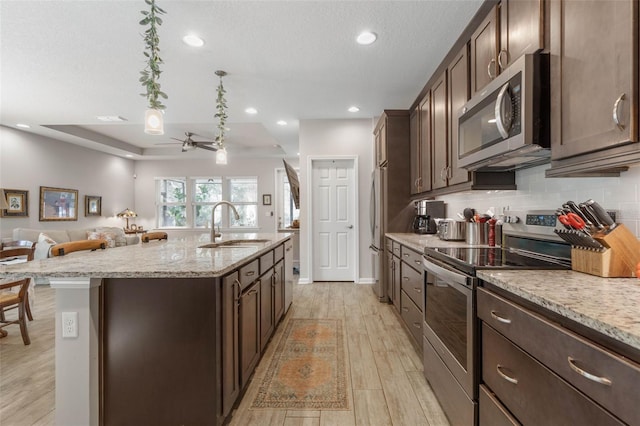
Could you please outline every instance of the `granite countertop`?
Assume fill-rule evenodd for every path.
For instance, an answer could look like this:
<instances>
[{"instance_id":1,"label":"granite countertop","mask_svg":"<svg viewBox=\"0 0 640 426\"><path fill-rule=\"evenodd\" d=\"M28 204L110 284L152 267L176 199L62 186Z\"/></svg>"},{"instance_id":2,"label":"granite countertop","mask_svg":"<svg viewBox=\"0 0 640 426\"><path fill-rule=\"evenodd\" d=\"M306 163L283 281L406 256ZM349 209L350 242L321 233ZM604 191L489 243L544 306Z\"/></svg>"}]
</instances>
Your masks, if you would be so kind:
<instances>
[{"instance_id":1,"label":"granite countertop","mask_svg":"<svg viewBox=\"0 0 640 426\"><path fill-rule=\"evenodd\" d=\"M640 280L636 278L604 278L573 271L497 271L483 270L478 272L478 277L502 289L628 345L640 351L640 348Z\"/></svg>"},{"instance_id":2,"label":"granite countertop","mask_svg":"<svg viewBox=\"0 0 640 426\"><path fill-rule=\"evenodd\" d=\"M625 344L635 349L640 350L640 284L640 280L636 278L603 278L575 271L541 270L478 270L477 274L479 278L513 294ZM444 241L433 235L391 233L385 235L419 252L423 252L425 247L444 247L469 246L462 241Z\"/></svg>"},{"instance_id":3,"label":"granite countertop","mask_svg":"<svg viewBox=\"0 0 640 426\"><path fill-rule=\"evenodd\" d=\"M239 266L247 260L258 256L291 237L289 233L255 233L237 234L229 233L223 234L223 240L240 239L252 240L256 239L269 240L265 242L255 242L246 245L211 248L198 248L210 242L210 237L207 233L203 235L174 238L102 250L74 252L64 256L32 261L13 265L0 266L0 278L19 278L27 276L44 277L136 278L166 278L215 277L223 275Z\"/></svg>"}]
</instances>

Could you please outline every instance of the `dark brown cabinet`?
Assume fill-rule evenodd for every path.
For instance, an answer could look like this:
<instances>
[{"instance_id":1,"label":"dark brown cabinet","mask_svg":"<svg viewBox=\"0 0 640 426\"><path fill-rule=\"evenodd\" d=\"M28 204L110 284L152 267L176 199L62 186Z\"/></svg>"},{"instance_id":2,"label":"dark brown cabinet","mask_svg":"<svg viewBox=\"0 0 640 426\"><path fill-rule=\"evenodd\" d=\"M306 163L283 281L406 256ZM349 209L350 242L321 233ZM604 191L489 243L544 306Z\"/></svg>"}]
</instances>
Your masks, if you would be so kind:
<instances>
[{"instance_id":1,"label":"dark brown cabinet","mask_svg":"<svg viewBox=\"0 0 640 426\"><path fill-rule=\"evenodd\" d=\"M382 121L379 126L375 134L376 163L380 167L384 166L387 161L387 145L386 122Z\"/></svg>"},{"instance_id":2,"label":"dark brown cabinet","mask_svg":"<svg viewBox=\"0 0 640 426\"><path fill-rule=\"evenodd\" d=\"M260 302L261 280L257 280L241 294L239 309L239 324L240 328L239 332L240 348L240 372L241 388L246 385L258 362L261 354L260 337L261 332Z\"/></svg>"},{"instance_id":3,"label":"dark brown cabinet","mask_svg":"<svg viewBox=\"0 0 640 426\"><path fill-rule=\"evenodd\" d=\"M284 304L285 288L285 264L284 260L279 260L274 267L273 282L272 284L273 288L273 300L274 324L277 326L284 314L285 302Z\"/></svg>"},{"instance_id":4,"label":"dark brown cabinet","mask_svg":"<svg viewBox=\"0 0 640 426\"><path fill-rule=\"evenodd\" d=\"M484 20L477 28L471 36L470 42L471 58L471 91L474 95L480 91L499 73L499 69L497 61L497 56L499 48L498 15L498 6L496 5L491 10Z\"/></svg>"},{"instance_id":5,"label":"dark brown cabinet","mask_svg":"<svg viewBox=\"0 0 640 426\"><path fill-rule=\"evenodd\" d=\"M640 148L638 144L638 29L637 25L639 5L637 1L630 0L613 2L579 2L559 0L550 3L551 100L552 166L547 172L547 176L578 176L593 173L620 172L621 168L640 160ZM607 33L593 31L594 28L605 28Z\"/></svg>"},{"instance_id":6,"label":"dark brown cabinet","mask_svg":"<svg viewBox=\"0 0 640 426\"><path fill-rule=\"evenodd\" d=\"M640 424L640 413L634 400L627 397L637 391L637 384L640 380L640 365L586 338L551 321L540 312L535 312L483 288L477 290L477 302L478 316L482 322L482 379L488 391L510 412L523 424L540 424L546 419L556 419L556 424ZM482 417L483 407L479 409Z\"/></svg>"},{"instance_id":7,"label":"dark brown cabinet","mask_svg":"<svg viewBox=\"0 0 640 426\"><path fill-rule=\"evenodd\" d=\"M386 240L387 256L387 288L389 297L393 305L398 312L400 311L400 244L387 238Z\"/></svg>"},{"instance_id":8,"label":"dark brown cabinet","mask_svg":"<svg viewBox=\"0 0 640 426\"><path fill-rule=\"evenodd\" d=\"M500 4L500 50L497 57L497 60L500 72L505 69L512 63L524 54L533 53L544 48L544 0L503 0Z\"/></svg>"},{"instance_id":9,"label":"dark brown cabinet","mask_svg":"<svg viewBox=\"0 0 640 426\"><path fill-rule=\"evenodd\" d=\"M239 311L241 286L239 280L239 272L237 271L224 277L222 284L222 369L222 418L229 415L234 404L240 393L239 342Z\"/></svg>"},{"instance_id":10,"label":"dark brown cabinet","mask_svg":"<svg viewBox=\"0 0 640 426\"><path fill-rule=\"evenodd\" d=\"M411 111L409 119L410 123L410 156L409 158L411 174L411 195L422 192L422 188L421 181L422 177L421 172L421 158L420 135L420 121L419 112L415 109Z\"/></svg>"},{"instance_id":11,"label":"dark brown cabinet","mask_svg":"<svg viewBox=\"0 0 640 426\"><path fill-rule=\"evenodd\" d=\"M433 170L433 189L444 188L470 181L470 173L465 169L458 167L458 125L457 117L459 109L469 100L468 60L467 47L464 46L441 77L436 82L432 88L432 112L434 165Z\"/></svg>"},{"instance_id":12,"label":"dark brown cabinet","mask_svg":"<svg viewBox=\"0 0 640 426\"><path fill-rule=\"evenodd\" d=\"M424 288L422 266L422 254L407 247L394 242L400 246L400 258L397 268L399 272L397 281L400 294L400 314L406 327L413 339L414 346L421 352L422 350L422 330L424 299Z\"/></svg>"},{"instance_id":13,"label":"dark brown cabinet","mask_svg":"<svg viewBox=\"0 0 640 426\"><path fill-rule=\"evenodd\" d=\"M275 328L274 319L274 307L273 280L274 276L273 269L270 269L267 274L263 275L260 280L260 350L263 351Z\"/></svg>"},{"instance_id":14,"label":"dark brown cabinet","mask_svg":"<svg viewBox=\"0 0 640 426\"><path fill-rule=\"evenodd\" d=\"M416 108L411 112L410 119L410 139L411 183L412 181L411 192L412 195L432 190L432 162L431 141L432 137L431 130L431 95L429 91Z\"/></svg>"}]
</instances>

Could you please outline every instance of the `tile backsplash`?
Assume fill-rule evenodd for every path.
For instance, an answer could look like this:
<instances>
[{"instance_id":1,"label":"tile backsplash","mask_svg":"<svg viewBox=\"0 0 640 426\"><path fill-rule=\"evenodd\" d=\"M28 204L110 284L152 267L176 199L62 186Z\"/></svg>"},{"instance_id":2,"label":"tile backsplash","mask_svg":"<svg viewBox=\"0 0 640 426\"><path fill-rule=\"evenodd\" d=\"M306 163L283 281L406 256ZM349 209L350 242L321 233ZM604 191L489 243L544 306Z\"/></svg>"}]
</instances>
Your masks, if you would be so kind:
<instances>
[{"instance_id":1,"label":"tile backsplash","mask_svg":"<svg viewBox=\"0 0 640 426\"><path fill-rule=\"evenodd\" d=\"M479 212L484 212L493 206L498 212L503 208L510 208L514 210L533 209L549 209L554 210L568 200L580 203L592 198L608 210L615 210L617 215L617 223L624 223L636 236L640 238L640 166L632 167L618 177L578 178L545 178L545 171L550 165L545 165L516 171L517 190L505 191L475 191L442 196L437 198L446 202L446 211L448 217L456 218L458 212L462 212L465 207L475 208Z\"/></svg>"}]
</instances>

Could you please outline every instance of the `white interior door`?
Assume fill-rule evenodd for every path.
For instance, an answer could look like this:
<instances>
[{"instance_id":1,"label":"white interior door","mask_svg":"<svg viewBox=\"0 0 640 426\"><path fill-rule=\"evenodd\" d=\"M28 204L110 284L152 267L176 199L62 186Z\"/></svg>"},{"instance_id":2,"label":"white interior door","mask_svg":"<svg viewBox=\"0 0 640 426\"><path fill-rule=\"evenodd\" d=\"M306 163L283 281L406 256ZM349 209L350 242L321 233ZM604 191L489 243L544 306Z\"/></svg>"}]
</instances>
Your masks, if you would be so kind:
<instances>
[{"instance_id":1,"label":"white interior door","mask_svg":"<svg viewBox=\"0 0 640 426\"><path fill-rule=\"evenodd\" d=\"M355 211L354 187L355 183L354 160L314 160L312 168L312 213L313 281L354 281L355 250L354 243L356 237L354 229Z\"/></svg>"}]
</instances>

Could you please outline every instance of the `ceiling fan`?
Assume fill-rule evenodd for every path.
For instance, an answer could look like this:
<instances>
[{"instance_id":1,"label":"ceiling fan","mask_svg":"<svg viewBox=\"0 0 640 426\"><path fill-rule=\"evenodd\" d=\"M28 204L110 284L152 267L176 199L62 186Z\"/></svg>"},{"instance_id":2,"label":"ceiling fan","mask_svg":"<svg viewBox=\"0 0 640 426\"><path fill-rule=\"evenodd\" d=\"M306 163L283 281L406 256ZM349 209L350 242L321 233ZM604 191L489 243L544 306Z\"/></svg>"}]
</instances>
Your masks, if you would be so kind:
<instances>
[{"instance_id":1,"label":"ceiling fan","mask_svg":"<svg viewBox=\"0 0 640 426\"><path fill-rule=\"evenodd\" d=\"M216 142L212 141L194 141L191 137L195 135L194 133L190 132L185 132L186 137L184 140L172 137L171 139L179 141L182 145L182 152L190 151L195 149L200 148L212 151L217 151L218 149ZM164 143L162 144L155 144L157 145L178 144L176 143Z\"/></svg>"}]
</instances>

